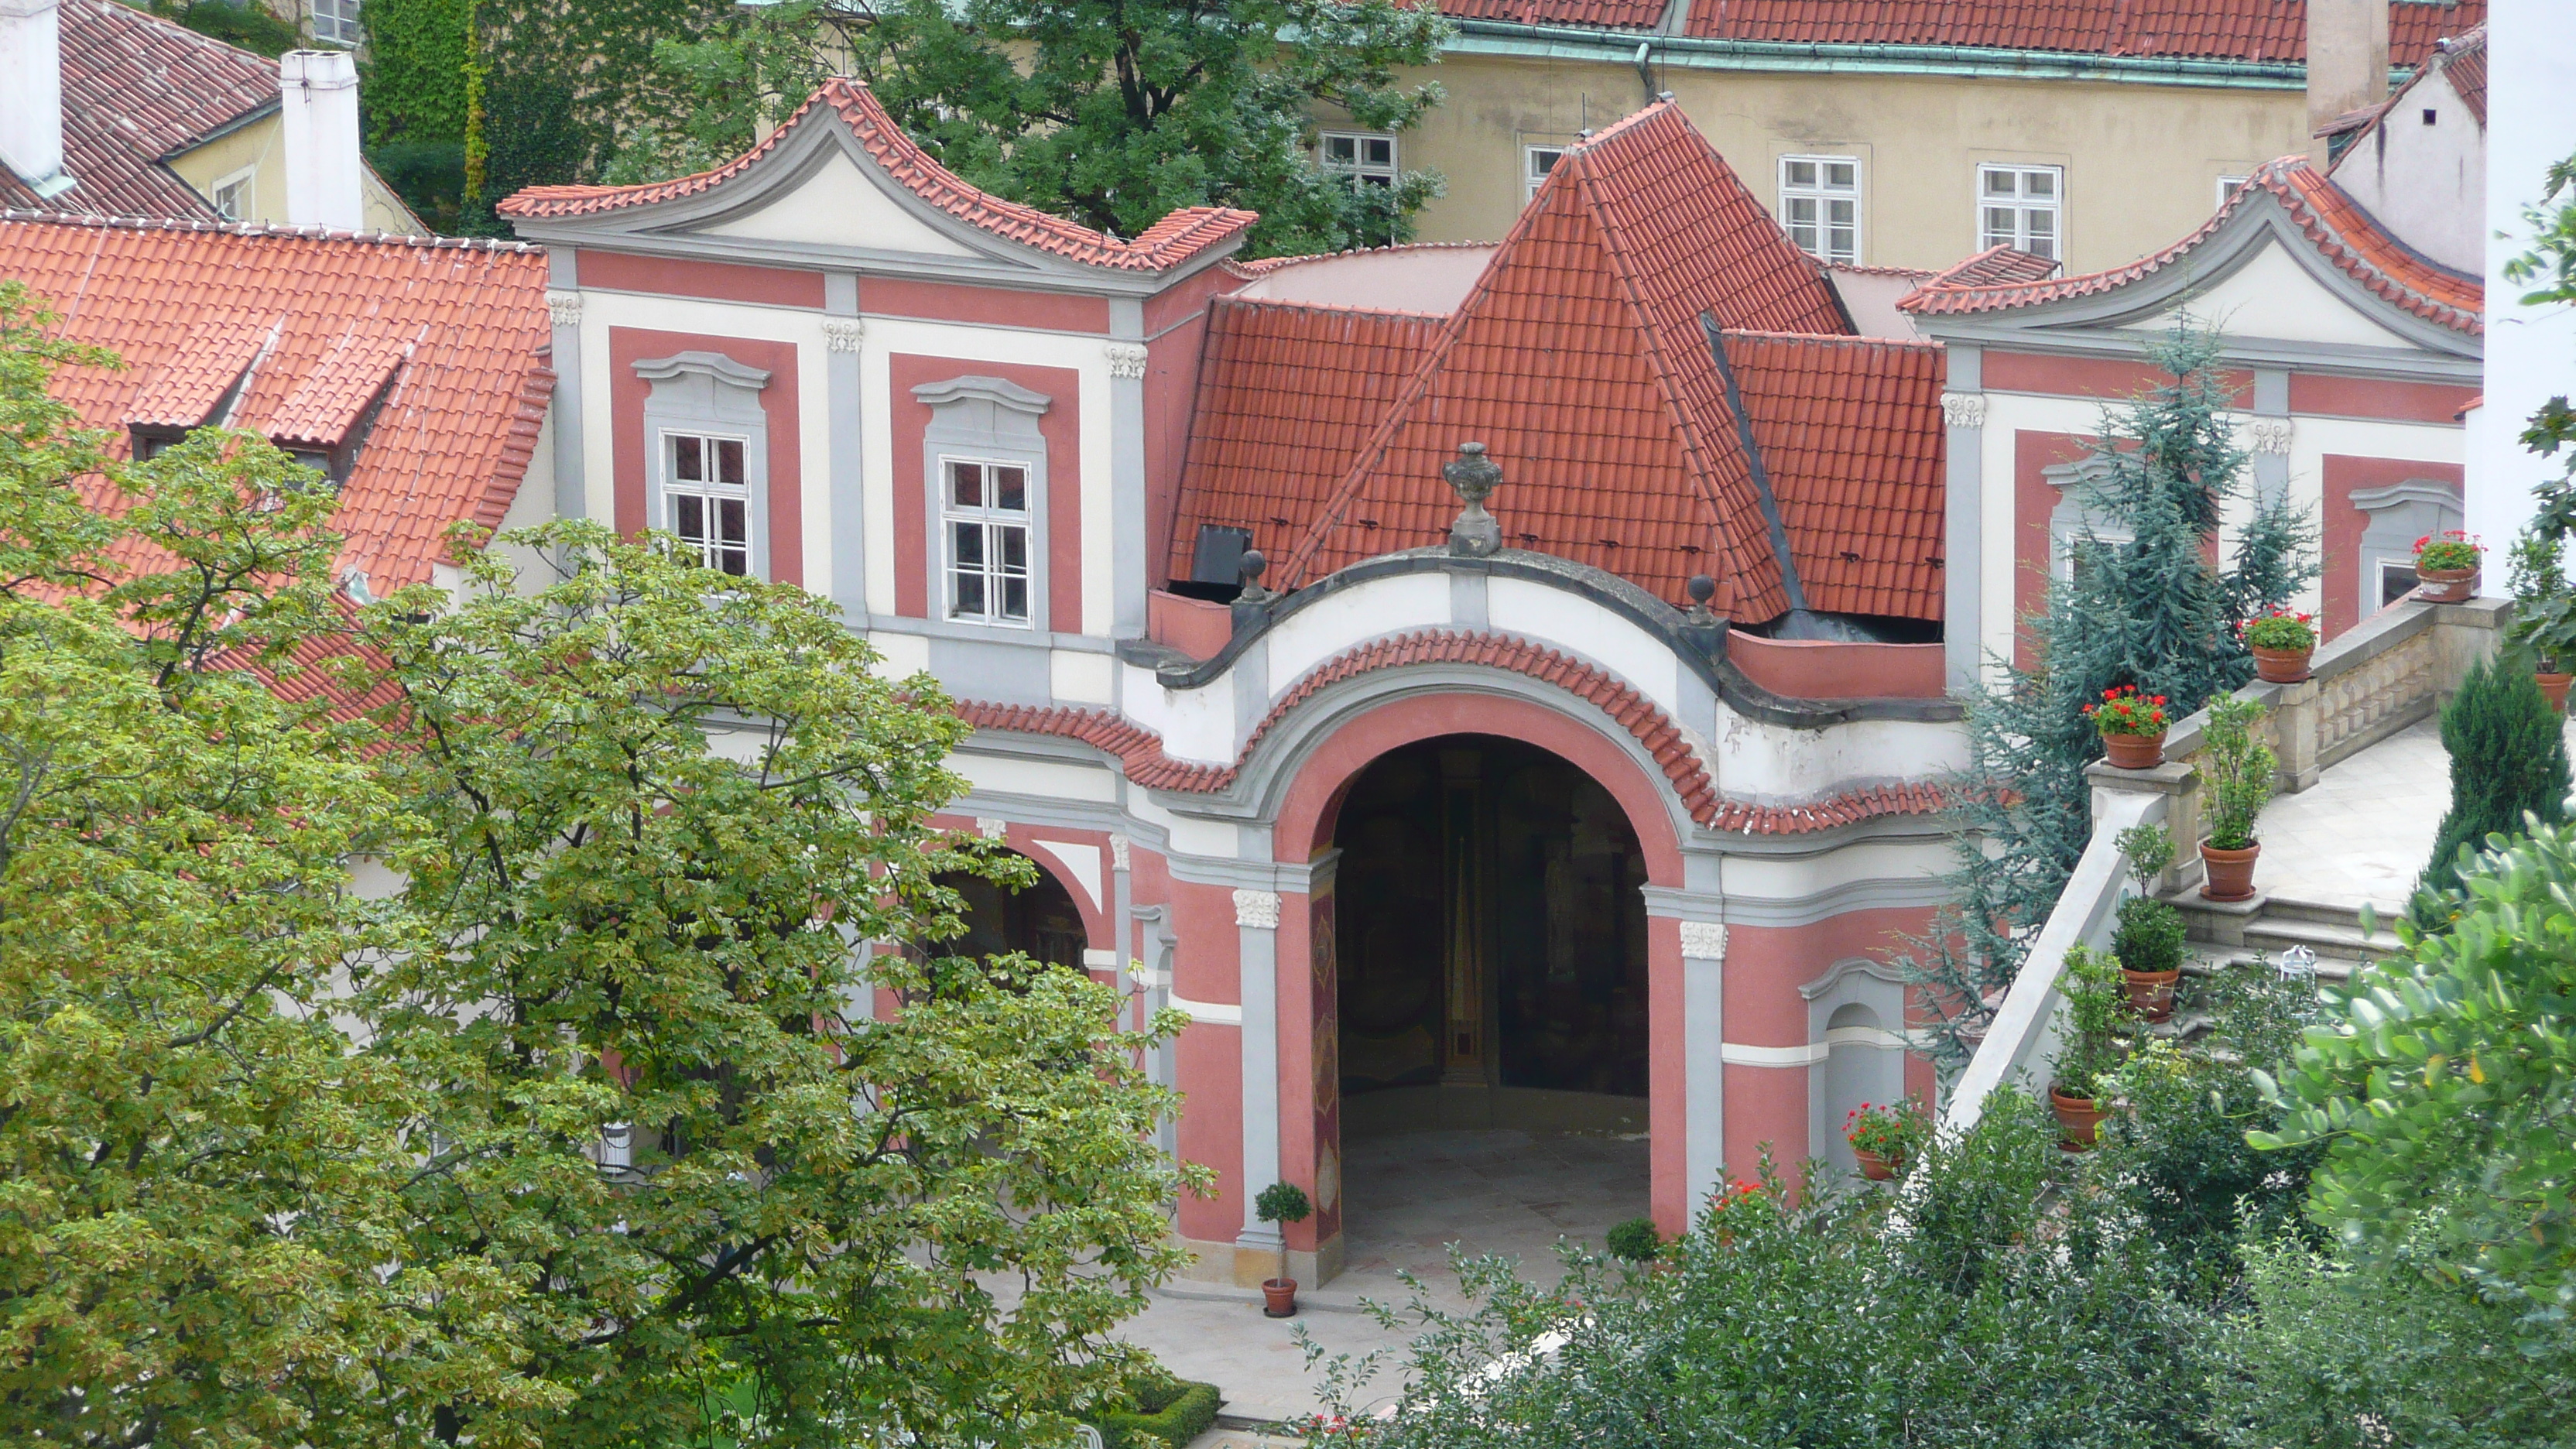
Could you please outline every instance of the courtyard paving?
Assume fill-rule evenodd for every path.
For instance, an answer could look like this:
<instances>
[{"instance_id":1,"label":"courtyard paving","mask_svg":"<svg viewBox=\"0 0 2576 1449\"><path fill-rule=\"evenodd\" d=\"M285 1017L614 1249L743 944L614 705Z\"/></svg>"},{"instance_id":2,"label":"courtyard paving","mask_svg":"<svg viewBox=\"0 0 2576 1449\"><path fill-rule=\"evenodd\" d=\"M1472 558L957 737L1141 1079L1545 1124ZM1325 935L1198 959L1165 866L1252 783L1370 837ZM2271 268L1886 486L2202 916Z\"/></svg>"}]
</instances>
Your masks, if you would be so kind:
<instances>
[{"instance_id":1,"label":"courtyard paving","mask_svg":"<svg viewBox=\"0 0 2576 1449\"><path fill-rule=\"evenodd\" d=\"M1349 1266L1328 1286L1301 1295L1301 1316L1289 1321L1263 1317L1256 1292L1185 1282L1156 1292L1151 1308L1123 1326L1120 1337L1151 1350L1176 1374L1220 1385L1229 1421L1288 1421L1320 1409L1321 1372L1307 1370L1291 1327L1299 1324L1331 1355L1386 1350L1391 1363L1375 1380L1373 1395L1390 1400L1400 1387L1401 1360L1409 1333L1387 1331L1358 1307L1363 1298L1401 1307L1413 1296L1397 1275L1408 1270L1422 1277L1426 1299L1452 1310L1465 1305L1449 1268L1448 1245L1516 1258L1523 1272L1552 1282L1560 1273L1556 1244L1568 1238L1599 1252L1608 1227L1646 1212L1650 1172L1644 1136L1480 1131L1411 1131L1346 1142L1345 1228ZM1249 1442L1238 1430L1226 1442Z\"/></svg>"}]
</instances>

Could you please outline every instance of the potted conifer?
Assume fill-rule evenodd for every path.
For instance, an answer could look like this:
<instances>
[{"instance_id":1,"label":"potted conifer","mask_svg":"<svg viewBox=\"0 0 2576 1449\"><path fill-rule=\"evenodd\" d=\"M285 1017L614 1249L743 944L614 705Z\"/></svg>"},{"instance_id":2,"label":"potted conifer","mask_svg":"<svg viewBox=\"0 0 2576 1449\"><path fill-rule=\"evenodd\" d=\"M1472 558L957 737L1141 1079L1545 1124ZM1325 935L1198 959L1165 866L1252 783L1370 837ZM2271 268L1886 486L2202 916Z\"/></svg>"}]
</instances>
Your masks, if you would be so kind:
<instances>
[{"instance_id":1,"label":"potted conifer","mask_svg":"<svg viewBox=\"0 0 2576 1449\"><path fill-rule=\"evenodd\" d=\"M2310 661L2318 639L2312 614L2276 609L2243 625L2242 638L2256 661L2258 678L2266 682L2289 684L2306 681L2310 674Z\"/></svg>"},{"instance_id":2,"label":"potted conifer","mask_svg":"<svg viewBox=\"0 0 2576 1449\"><path fill-rule=\"evenodd\" d=\"M2414 550L2415 571L2419 580L2418 597L2431 602L2466 602L2474 598L2484 549L2476 538L2457 529L2419 537Z\"/></svg>"},{"instance_id":3,"label":"potted conifer","mask_svg":"<svg viewBox=\"0 0 2576 1449\"><path fill-rule=\"evenodd\" d=\"M1284 1226L1302 1221L1312 1214L1312 1205L1306 1193L1296 1184L1282 1180L1269 1185L1255 1198L1255 1214L1259 1220ZM1294 1317L1298 1284L1288 1276L1287 1260L1288 1252L1283 1233L1279 1276L1261 1284L1265 1300L1264 1315L1275 1318Z\"/></svg>"},{"instance_id":4,"label":"potted conifer","mask_svg":"<svg viewBox=\"0 0 2576 1449\"><path fill-rule=\"evenodd\" d=\"M2259 702L2231 695L2211 701L2204 733L2206 748L2200 763L2210 827L2208 839L2200 845L2206 878L2200 894L2211 901L2249 900L2259 845L2254 835L2255 822L2273 794L2277 756L2257 731L2267 711Z\"/></svg>"},{"instance_id":5,"label":"potted conifer","mask_svg":"<svg viewBox=\"0 0 2576 1449\"><path fill-rule=\"evenodd\" d=\"M2058 985L2066 1007L2065 1030L2051 1083L2051 1102L2063 1134L2061 1145L2071 1151L2088 1150L2098 1139L2098 1125L2107 1110L2099 1097L2104 1079L2118 1065L2116 1034L2124 993L2114 957L2081 945L2069 948Z\"/></svg>"},{"instance_id":6,"label":"potted conifer","mask_svg":"<svg viewBox=\"0 0 2576 1449\"><path fill-rule=\"evenodd\" d=\"M2572 589L2563 571L2563 537L2535 526L2524 529L2511 551L2512 590L2516 601L2510 635L2533 653L2535 681L2553 708L2564 714L2570 685L2576 678L2564 666L2576 663L2576 589Z\"/></svg>"},{"instance_id":7,"label":"potted conifer","mask_svg":"<svg viewBox=\"0 0 2576 1449\"><path fill-rule=\"evenodd\" d=\"M2139 882L2139 894L2120 903L2114 945L2131 1011L2147 1022L2162 1022L2170 1017L2187 935L2187 925L2177 908L2153 897L2153 883L2175 854L2170 836L2161 825L2143 824L2122 831L2115 839Z\"/></svg>"},{"instance_id":8,"label":"potted conifer","mask_svg":"<svg viewBox=\"0 0 2576 1449\"><path fill-rule=\"evenodd\" d=\"M2132 684L2105 690L2100 702L2085 706L2083 712L2101 734L2108 762L2119 769L2153 769L2162 762L2162 747L2167 731L2166 696L2143 694Z\"/></svg>"}]
</instances>

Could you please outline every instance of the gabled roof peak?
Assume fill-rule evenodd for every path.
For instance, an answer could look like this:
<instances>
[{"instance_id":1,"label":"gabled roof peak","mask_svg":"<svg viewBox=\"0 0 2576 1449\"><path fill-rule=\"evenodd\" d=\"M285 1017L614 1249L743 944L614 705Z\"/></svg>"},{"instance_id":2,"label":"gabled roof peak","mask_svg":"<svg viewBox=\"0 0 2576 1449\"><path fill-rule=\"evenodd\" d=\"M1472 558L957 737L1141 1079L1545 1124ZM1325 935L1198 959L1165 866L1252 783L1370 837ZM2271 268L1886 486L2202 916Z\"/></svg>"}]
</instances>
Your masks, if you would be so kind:
<instances>
[{"instance_id":1,"label":"gabled roof peak","mask_svg":"<svg viewBox=\"0 0 2576 1449\"><path fill-rule=\"evenodd\" d=\"M657 205L707 193L747 173L811 126L839 124L888 179L944 214L998 238L1086 266L1147 272L1169 269L1245 232L1258 218L1252 211L1210 206L1179 208L1133 240L1122 239L975 188L932 158L897 125L863 82L838 76L830 80L762 143L722 167L666 181L627 186L571 185L528 187L499 203L498 213L515 220L548 220L594 216Z\"/></svg>"}]
</instances>

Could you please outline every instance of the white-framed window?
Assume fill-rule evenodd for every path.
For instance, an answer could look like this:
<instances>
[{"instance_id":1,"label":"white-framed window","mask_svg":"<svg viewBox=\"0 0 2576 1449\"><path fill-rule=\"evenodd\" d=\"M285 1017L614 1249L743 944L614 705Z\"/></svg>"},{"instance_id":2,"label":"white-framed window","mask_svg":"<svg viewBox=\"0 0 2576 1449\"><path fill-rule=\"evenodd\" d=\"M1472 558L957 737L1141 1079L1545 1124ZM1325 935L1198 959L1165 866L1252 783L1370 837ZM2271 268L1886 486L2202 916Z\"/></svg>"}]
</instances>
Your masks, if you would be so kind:
<instances>
[{"instance_id":1,"label":"white-framed window","mask_svg":"<svg viewBox=\"0 0 2576 1449\"><path fill-rule=\"evenodd\" d=\"M1319 164L1328 172L1352 176L1361 184L1392 187L1397 175L1397 138L1391 134L1369 132L1324 131L1321 137Z\"/></svg>"},{"instance_id":2,"label":"white-framed window","mask_svg":"<svg viewBox=\"0 0 2576 1449\"><path fill-rule=\"evenodd\" d=\"M947 617L956 621L1025 627L1031 623L1032 510L1029 468L1023 463L987 459L944 457L941 462L943 508L947 546Z\"/></svg>"},{"instance_id":3,"label":"white-framed window","mask_svg":"<svg viewBox=\"0 0 2576 1449\"><path fill-rule=\"evenodd\" d=\"M1568 148L1557 145L1527 145L1523 147L1524 161L1524 202L1534 196L1556 164L1564 158Z\"/></svg>"},{"instance_id":4,"label":"white-framed window","mask_svg":"<svg viewBox=\"0 0 2576 1449\"><path fill-rule=\"evenodd\" d=\"M2054 260L2063 261L2064 169L2058 166L1981 164L1977 172L1980 249L2004 245Z\"/></svg>"},{"instance_id":5,"label":"white-framed window","mask_svg":"<svg viewBox=\"0 0 2576 1449\"><path fill-rule=\"evenodd\" d=\"M2216 184L2216 205L2223 208L2233 196L2248 183L2251 177L2240 175L2218 177Z\"/></svg>"},{"instance_id":6,"label":"white-framed window","mask_svg":"<svg viewBox=\"0 0 2576 1449\"><path fill-rule=\"evenodd\" d=\"M1822 261L1850 264L1859 263L1860 206L1859 163L1857 157L1791 156L1779 160L1779 219L1793 243Z\"/></svg>"},{"instance_id":7,"label":"white-framed window","mask_svg":"<svg viewBox=\"0 0 2576 1449\"><path fill-rule=\"evenodd\" d=\"M312 0L311 13L313 37L317 43L356 47L363 39L360 22L361 0Z\"/></svg>"},{"instance_id":8,"label":"white-framed window","mask_svg":"<svg viewBox=\"0 0 2576 1449\"><path fill-rule=\"evenodd\" d=\"M676 536L701 565L738 577L752 574L751 506L747 439L708 433L667 431L663 435L665 472L662 493L665 515L661 525Z\"/></svg>"},{"instance_id":9,"label":"white-framed window","mask_svg":"<svg viewBox=\"0 0 2576 1449\"><path fill-rule=\"evenodd\" d=\"M249 219L253 208L256 166L237 171L217 180L211 189L211 198L214 208L225 220L238 222Z\"/></svg>"}]
</instances>

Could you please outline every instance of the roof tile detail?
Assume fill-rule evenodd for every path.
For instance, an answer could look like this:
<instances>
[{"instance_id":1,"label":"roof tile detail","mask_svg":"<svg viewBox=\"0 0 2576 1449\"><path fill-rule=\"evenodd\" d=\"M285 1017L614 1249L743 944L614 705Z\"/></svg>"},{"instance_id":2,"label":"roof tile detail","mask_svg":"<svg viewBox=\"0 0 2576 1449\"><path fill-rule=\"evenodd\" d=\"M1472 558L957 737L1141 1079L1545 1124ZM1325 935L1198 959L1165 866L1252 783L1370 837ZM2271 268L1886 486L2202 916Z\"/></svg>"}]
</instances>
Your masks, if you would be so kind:
<instances>
[{"instance_id":1,"label":"roof tile detail","mask_svg":"<svg viewBox=\"0 0 2576 1449\"><path fill-rule=\"evenodd\" d=\"M0 167L0 206L105 215L213 219L212 207L161 160L279 100L279 79L275 63L112 0L62 0L60 16L64 165L78 184L48 201L37 197L23 179Z\"/></svg>"},{"instance_id":2,"label":"roof tile detail","mask_svg":"<svg viewBox=\"0 0 2576 1449\"><path fill-rule=\"evenodd\" d=\"M1484 441L1505 475L1492 506L1510 543L1592 564L1673 598L1690 575L1706 571L1730 579L1740 618L1769 619L1788 605L1702 317L1726 327L1848 335L1849 321L1817 262L1791 245L1758 201L1672 104L1658 102L1569 151L1522 214L1416 374L1298 541L1279 577L1291 588L1358 560L1442 539L1457 508L1439 473L1463 440Z\"/></svg>"},{"instance_id":3,"label":"roof tile detail","mask_svg":"<svg viewBox=\"0 0 2576 1449\"><path fill-rule=\"evenodd\" d=\"M1660 23L1666 9L1665 0L1440 0L1440 11L1453 18L1530 25L1637 30L1653 29Z\"/></svg>"},{"instance_id":4,"label":"roof tile detail","mask_svg":"<svg viewBox=\"0 0 2576 1449\"><path fill-rule=\"evenodd\" d=\"M119 430L137 421L178 428L200 424L240 374L247 341L259 357L233 411L233 424L282 440L339 443L371 404L377 408L331 525L347 537L338 567L365 570L376 593L428 579L444 552L443 531L461 519L497 524L524 478L552 389L543 251L514 244L411 241L188 223L142 223L0 214L0 274L20 279L62 317L61 334L118 352L126 370L68 369L56 374L55 391L92 426Z\"/></svg>"},{"instance_id":5,"label":"roof tile detail","mask_svg":"<svg viewBox=\"0 0 2576 1449\"><path fill-rule=\"evenodd\" d=\"M1316 667L1281 697L1247 741L1244 757L1297 707L1332 684L1375 671L1432 664L1462 664L1508 671L1551 684L1595 706L1621 726L1646 750L1693 819L1711 828L1751 834L1806 834L1881 816L1928 813L1943 808L1938 789L1921 783L1880 786L1796 805L1766 805L1724 799L1680 728L1654 702L1595 666L1528 641L1492 633L1427 629L1357 646ZM955 711L976 728L1077 739L1118 758L1128 778L1149 788L1210 794L1231 785L1241 765L1195 765L1165 756L1159 736L1106 712L960 701Z\"/></svg>"},{"instance_id":6,"label":"roof tile detail","mask_svg":"<svg viewBox=\"0 0 2576 1449\"><path fill-rule=\"evenodd\" d=\"M1693 0L1683 33L1694 37L1752 42L1985 48L2098 55L2304 64L2306 52L2306 7L2302 0ZM2421 65L2439 38L2458 34L2485 20L2485 0L2440 4L2390 0L2391 56L2398 64ZM1444 0L1443 10L1466 16L1455 0Z\"/></svg>"},{"instance_id":7,"label":"roof tile detail","mask_svg":"<svg viewBox=\"0 0 2576 1449\"><path fill-rule=\"evenodd\" d=\"M1924 285L1975 286L2047 280L2057 274L2057 263L2052 259L2004 245L1997 245L1975 254L1927 278Z\"/></svg>"},{"instance_id":8,"label":"roof tile detail","mask_svg":"<svg viewBox=\"0 0 2576 1449\"><path fill-rule=\"evenodd\" d=\"M1191 207L1173 211L1130 242L976 189L936 162L895 124L863 82L834 77L761 144L720 168L663 182L628 186L572 185L528 187L499 203L498 213L514 219L552 219L597 215L700 195L746 172L804 126L839 124L847 128L865 152L891 179L947 214L994 235L1084 265L1131 271L1158 271L1178 265L1211 246L1241 234L1257 220L1255 213L1223 207Z\"/></svg>"},{"instance_id":9,"label":"roof tile detail","mask_svg":"<svg viewBox=\"0 0 2576 1449\"><path fill-rule=\"evenodd\" d=\"M1957 315L1999 312L2110 292L2182 262L2240 213L2265 198L2280 205L2312 245L2334 265L2392 305L2419 317L2470 336L2483 336L2483 280L2434 264L2404 245L2334 184L2296 156L2267 163L2203 226L2176 244L2121 267L2049 281L1971 286L1930 283L1898 302L1903 310L1920 315Z\"/></svg>"}]
</instances>

